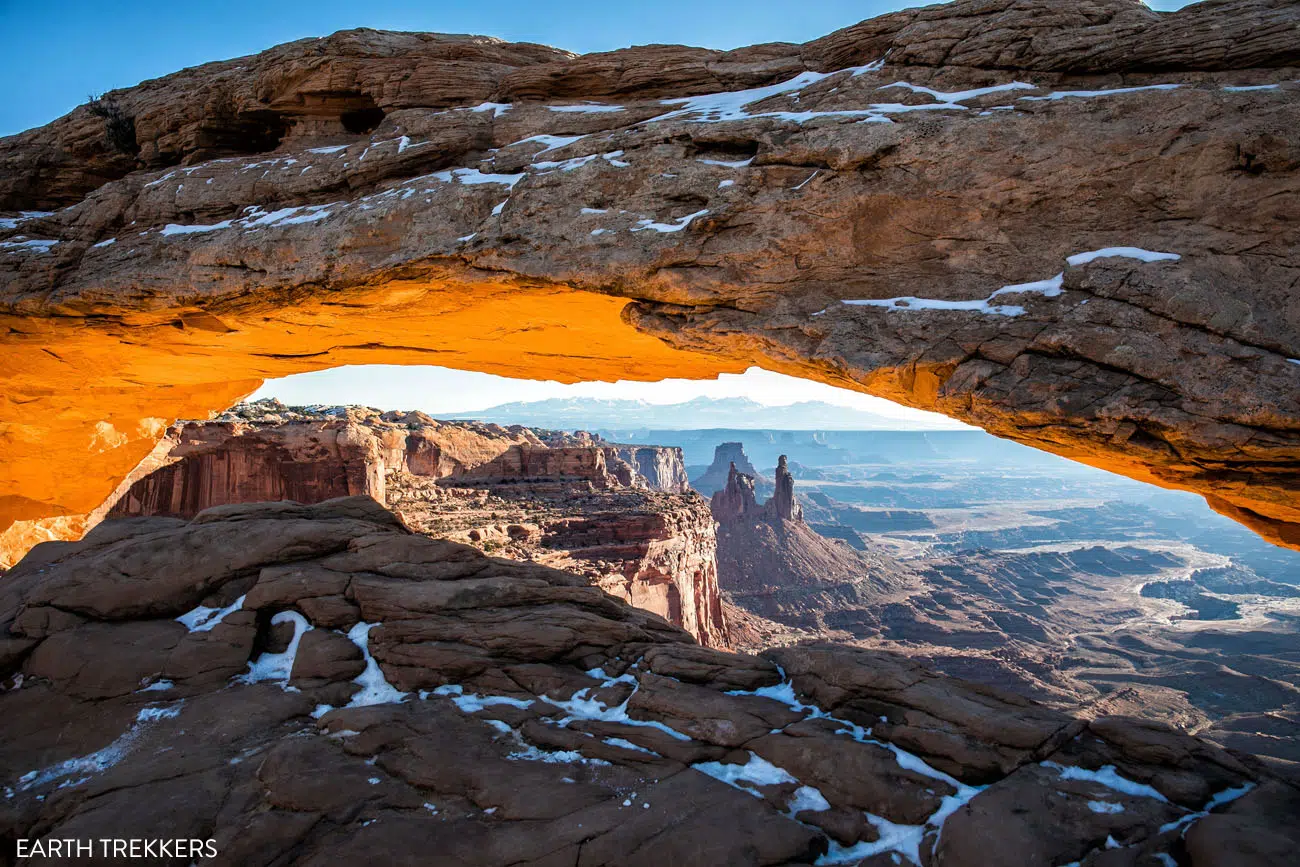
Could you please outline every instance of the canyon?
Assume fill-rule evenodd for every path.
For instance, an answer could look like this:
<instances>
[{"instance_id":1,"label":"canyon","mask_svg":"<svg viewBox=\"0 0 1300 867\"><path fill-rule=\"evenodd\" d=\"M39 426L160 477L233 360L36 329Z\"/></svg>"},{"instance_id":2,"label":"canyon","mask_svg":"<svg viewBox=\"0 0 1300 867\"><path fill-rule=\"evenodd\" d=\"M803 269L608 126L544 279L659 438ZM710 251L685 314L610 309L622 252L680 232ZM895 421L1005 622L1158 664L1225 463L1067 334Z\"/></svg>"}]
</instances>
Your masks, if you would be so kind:
<instances>
[{"instance_id":1,"label":"canyon","mask_svg":"<svg viewBox=\"0 0 1300 867\"><path fill-rule=\"evenodd\" d=\"M972 432L711 431L655 432L697 458L705 453L698 438L747 438L755 444L752 464L741 443L729 443L725 453L748 465L775 462L780 496L760 505L747 475L732 469L727 488L712 495L718 530L719 581L734 647L745 652L825 641L902 654L938 672L1002 689L1083 718L1119 713L1157 720L1224 745L1300 763L1300 656L1296 652L1300 607L1300 560L1220 518L1186 495L1158 491ZM797 480L780 453L788 450L807 462Z\"/></svg>"},{"instance_id":2,"label":"canyon","mask_svg":"<svg viewBox=\"0 0 1300 867\"><path fill-rule=\"evenodd\" d=\"M484 38L353 30L198 67L103 96L134 124L134 141L111 143L91 106L0 143L0 347L6 357L0 406L0 534L7 564L40 539L77 537L176 418L202 418L231 404L269 377L354 363L435 364L563 381L711 376L757 365L944 413L1004 437L1161 486L1188 490L1278 544L1299 546L1297 250L1297 6L1284 0L1224 0L1160 14L1133 0L961 0L877 17L802 45L772 44L727 51L656 45L585 56Z\"/></svg>"},{"instance_id":3,"label":"canyon","mask_svg":"<svg viewBox=\"0 0 1300 867\"><path fill-rule=\"evenodd\" d=\"M238 405L211 422L185 422L172 427L163 438L167 453L137 470L128 488L106 513L108 520L136 517L192 518L210 507L282 500L311 504L349 495L365 495L393 509L406 526L428 535L468 544L497 555L539 563L583 576L609 594L662 616L708 647L728 645L716 575L716 536L707 504L689 488L679 449L608 444L581 431L575 434L471 422L441 422L419 412L380 411L364 407L286 407L273 400Z\"/></svg>"},{"instance_id":4,"label":"canyon","mask_svg":"<svg viewBox=\"0 0 1300 867\"><path fill-rule=\"evenodd\" d=\"M1289 599L1300 598L1293 565L1259 566L1184 547L1159 524L1137 525L1109 538L1093 498L1119 494L1091 482L1061 500L1049 458L1038 476L1016 481L1026 466L964 434L877 432L756 434L764 460L775 460L762 494L742 441L718 443L710 466L689 483L680 447L620 445L594 434L432 419L427 414L356 407L286 407L274 400L239 405L212 421L178 424L164 438L171 451L142 470L105 517L194 517L206 508L271 500L313 502L362 493L391 509L412 531L477 547L487 553L564 570L689 632L702 645L751 651L828 640L906 655L938 671L1004 689L1072 714L1131 713L1285 761L1300 761L1300 662L1294 659ZM979 545L962 544L961 528L1006 518L963 518L955 527L916 496L971 510L999 489L1043 489L1042 503L1073 517L1039 540L991 534ZM852 502L859 496L900 498L911 510L867 511ZM738 431L659 433L675 442L746 435ZM969 494L951 489L973 460L990 469L968 480ZM781 447L803 456L799 487ZM1009 522L1048 529L1031 510ZM1197 622L1223 630L1178 631ZM909 539L956 540L918 545Z\"/></svg>"}]
</instances>

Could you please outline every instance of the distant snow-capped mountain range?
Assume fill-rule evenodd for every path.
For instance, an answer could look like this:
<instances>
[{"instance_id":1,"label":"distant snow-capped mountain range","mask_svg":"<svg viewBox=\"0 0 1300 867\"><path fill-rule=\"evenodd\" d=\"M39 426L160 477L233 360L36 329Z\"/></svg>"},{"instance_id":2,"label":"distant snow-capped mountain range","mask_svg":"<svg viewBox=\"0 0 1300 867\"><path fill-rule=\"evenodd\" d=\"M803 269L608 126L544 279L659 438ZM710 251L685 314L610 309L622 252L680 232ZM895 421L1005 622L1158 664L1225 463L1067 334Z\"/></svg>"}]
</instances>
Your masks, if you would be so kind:
<instances>
[{"instance_id":1,"label":"distant snow-capped mountain range","mask_svg":"<svg viewBox=\"0 0 1300 867\"><path fill-rule=\"evenodd\" d=\"M699 397L689 401L672 404L655 404L640 400L584 398L556 398L538 401L505 403L485 409L452 414L438 413L440 417L477 419L502 424L517 424L556 429L641 427L667 429L703 429L712 428L753 429L926 430L962 428L958 423L892 418L885 415L818 401L809 401L780 406L765 405L748 398L719 398Z\"/></svg>"}]
</instances>

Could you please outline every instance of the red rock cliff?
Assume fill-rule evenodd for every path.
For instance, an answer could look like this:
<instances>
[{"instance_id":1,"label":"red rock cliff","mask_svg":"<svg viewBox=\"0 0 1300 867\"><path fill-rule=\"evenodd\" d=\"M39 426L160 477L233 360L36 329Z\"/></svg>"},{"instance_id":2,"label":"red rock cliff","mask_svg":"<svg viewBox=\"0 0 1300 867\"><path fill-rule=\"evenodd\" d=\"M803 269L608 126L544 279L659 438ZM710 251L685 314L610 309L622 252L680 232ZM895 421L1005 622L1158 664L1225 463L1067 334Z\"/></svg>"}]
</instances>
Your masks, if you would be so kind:
<instances>
[{"instance_id":1,"label":"red rock cliff","mask_svg":"<svg viewBox=\"0 0 1300 867\"><path fill-rule=\"evenodd\" d=\"M336 497L365 494L383 503L385 496L384 460L382 439L346 421L290 423L269 431L238 422L189 422L172 429L170 436L176 440L165 464L136 481L109 511L110 517L143 516L191 517L212 506L240 503L288 500L313 504Z\"/></svg>"},{"instance_id":2,"label":"red rock cliff","mask_svg":"<svg viewBox=\"0 0 1300 867\"><path fill-rule=\"evenodd\" d=\"M679 449L611 445L590 437L484 424L439 422L419 413L382 413L355 407L297 412L270 405L229 415L222 422L186 422L169 430L170 452L147 465L109 511L109 517L158 516L189 518L213 506L283 500L311 504L347 495L366 495L397 510L407 523L427 534L465 541L498 555L547 563L576 571L610 593L688 630L704 645L727 646L727 633L718 589L714 524L707 505L694 493L682 493L686 476Z\"/></svg>"},{"instance_id":3,"label":"red rock cliff","mask_svg":"<svg viewBox=\"0 0 1300 867\"><path fill-rule=\"evenodd\" d=\"M643 609L648 610L687 630L706 646L729 646L718 583L717 540L713 518L696 496L674 507L644 514L603 513L562 519L543 525L543 545L564 550L574 562L565 566L584 575L592 564L607 564L596 583L606 592Z\"/></svg>"}]
</instances>

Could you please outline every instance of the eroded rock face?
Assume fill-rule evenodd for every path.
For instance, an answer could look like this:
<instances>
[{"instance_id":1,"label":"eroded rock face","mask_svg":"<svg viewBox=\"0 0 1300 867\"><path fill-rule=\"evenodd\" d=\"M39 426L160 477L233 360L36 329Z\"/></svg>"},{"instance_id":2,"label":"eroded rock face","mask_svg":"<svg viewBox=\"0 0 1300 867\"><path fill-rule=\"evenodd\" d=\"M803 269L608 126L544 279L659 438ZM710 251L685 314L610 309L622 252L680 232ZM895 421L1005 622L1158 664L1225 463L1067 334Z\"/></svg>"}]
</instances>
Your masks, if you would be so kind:
<instances>
[{"instance_id":1,"label":"eroded rock face","mask_svg":"<svg viewBox=\"0 0 1300 867\"><path fill-rule=\"evenodd\" d=\"M689 632L701 645L729 648L731 641L719 587L715 525L706 504L693 495L681 498L652 498L638 502L617 501L607 504L616 510L554 518L540 523L542 551L526 551L527 558L588 576L606 593L657 614Z\"/></svg>"},{"instance_id":2,"label":"eroded rock face","mask_svg":"<svg viewBox=\"0 0 1300 867\"><path fill-rule=\"evenodd\" d=\"M711 499L715 494L728 488L735 472L748 477L750 487L756 495L770 493L772 482L759 473L744 451L742 442L724 442L715 447L713 461L703 475L694 480L693 485L701 494Z\"/></svg>"},{"instance_id":3,"label":"eroded rock face","mask_svg":"<svg viewBox=\"0 0 1300 867\"><path fill-rule=\"evenodd\" d=\"M533 431L521 427L503 428L493 424L440 422L418 412L381 412L369 408L349 407L292 410L272 400L240 405L213 422L182 422L167 429L162 455L139 466L125 491L107 506L110 517L159 516L191 518L211 506L281 500L311 504L343 496L366 495L386 504L388 473L403 472L435 479L467 474L523 447L546 451L549 447ZM570 442L560 434L557 446Z\"/></svg>"},{"instance_id":4,"label":"eroded rock face","mask_svg":"<svg viewBox=\"0 0 1300 867\"><path fill-rule=\"evenodd\" d=\"M711 499L711 507L716 520L728 523L744 519L751 521L766 521L770 523L790 522L803 523L803 512L795 497L794 490L794 480L788 468L786 455L780 455L776 469L773 495L760 506L756 500L756 488L754 476L741 471L734 462L730 463L725 488L715 493Z\"/></svg>"},{"instance_id":5,"label":"eroded rock face","mask_svg":"<svg viewBox=\"0 0 1300 867\"><path fill-rule=\"evenodd\" d=\"M311 423L287 426L273 437L234 423L189 423L168 431L175 442L166 463L133 483L108 512L110 518L166 516L190 518L212 506L248 502L288 500L309 504L348 495L369 495L382 502L384 498L384 466L373 438L361 436L362 430L345 422L327 426Z\"/></svg>"},{"instance_id":6,"label":"eroded rock face","mask_svg":"<svg viewBox=\"0 0 1300 867\"><path fill-rule=\"evenodd\" d=\"M368 497L304 506L281 503L217 507L188 522L164 517L107 522L79 541L37 547L0 585L0 633L4 640L0 776L6 787L0 834L12 838L215 837L218 864L428 863L429 853L463 864L544 863L687 865L809 863L829 852L836 863L1011 864L1178 862L1196 867L1256 867L1294 850L1296 787L1251 756L1231 753L1159 726L1117 716L1082 722L993 689L938 676L901 657L822 644L749 657L701 647L663 620L608 597L579 577L410 533Z\"/></svg>"},{"instance_id":7,"label":"eroded rock face","mask_svg":"<svg viewBox=\"0 0 1300 867\"><path fill-rule=\"evenodd\" d=\"M619 446L616 453L619 458L625 461L644 478L651 489L671 493L688 493L691 489L690 482L687 476L681 449L674 447L648 446Z\"/></svg>"},{"instance_id":8,"label":"eroded rock face","mask_svg":"<svg viewBox=\"0 0 1300 867\"><path fill-rule=\"evenodd\" d=\"M173 445L166 455L137 469L138 476L108 512L108 517L193 517L207 508L275 499L310 504L361 493L392 509L412 528L429 535L467 543L496 554L574 571L612 595L663 617L707 646L729 646L718 586L714 524L707 504L686 489L680 449L606 443L582 431L575 434L471 422L442 422L418 412L382 412L365 407L287 408L272 400L237 406L217 421L173 426L164 441Z\"/></svg>"},{"instance_id":9,"label":"eroded rock face","mask_svg":"<svg viewBox=\"0 0 1300 867\"><path fill-rule=\"evenodd\" d=\"M724 53L660 46L578 58L476 39L353 31L179 74L113 95L136 118L138 159L109 155L87 110L0 143L6 207L62 211L6 218L0 250L0 305L4 312L4 446L9 466L0 499L11 551L44 533L71 534L148 452L169 420L219 409L266 377L354 362L434 363L565 380L706 376L755 364L946 413L1006 437L1144 480L1206 494L1211 505L1282 544L1298 545L1300 321L1295 302L1298 192L1296 5L1280 0L1235 0L1158 14L1135 2L966 1L876 18L802 46L768 45ZM67 445L78 471L50 469L49 443ZM238 130L253 122L284 126L280 138Z\"/></svg>"},{"instance_id":10,"label":"eroded rock face","mask_svg":"<svg viewBox=\"0 0 1300 867\"><path fill-rule=\"evenodd\" d=\"M717 524L719 585L731 606L728 621L737 624L736 646L759 648L778 643L769 628L775 627L781 644L815 635L847 610L862 608L887 616L892 604L906 598L920 582L914 569L878 549L861 550L822 536L808 525L794 494L794 482L784 455L778 458L773 495L761 504L756 499L754 479L731 463L726 487L714 494L709 505ZM774 622L752 624L748 614Z\"/></svg>"},{"instance_id":11,"label":"eroded rock face","mask_svg":"<svg viewBox=\"0 0 1300 867\"><path fill-rule=\"evenodd\" d=\"M794 489L794 479L787 465L787 459L785 455L780 455L775 474L774 494L767 505L776 519L791 521L803 521L803 510L796 500Z\"/></svg>"}]
</instances>

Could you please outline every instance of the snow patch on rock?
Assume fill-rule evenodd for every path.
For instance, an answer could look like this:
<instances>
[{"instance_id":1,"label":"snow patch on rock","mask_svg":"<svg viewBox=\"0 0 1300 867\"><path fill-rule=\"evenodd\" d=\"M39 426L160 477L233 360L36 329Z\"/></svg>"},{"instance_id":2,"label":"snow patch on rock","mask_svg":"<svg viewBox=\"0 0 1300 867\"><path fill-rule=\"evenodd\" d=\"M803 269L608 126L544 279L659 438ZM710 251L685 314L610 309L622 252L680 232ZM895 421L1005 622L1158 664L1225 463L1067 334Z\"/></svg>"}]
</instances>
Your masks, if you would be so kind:
<instances>
[{"instance_id":1,"label":"snow patch on rock","mask_svg":"<svg viewBox=\"0 0 1300 867\"><path fill-rule=\"evenodd\" d=\"M213 608L201 605L175 619L192 633L209 631L224 620L227 616L241 609L247 594L243 594L230 605L223 608Z\"/></svg>"},{"instance_id":2,"label":"snow patch on rock","mask_svg":"<svg viewBox=\"0 0 1300 867\"><path fill-rule=\"evenodd\" d=\"M236 678L239 682L247 684L268 681L275 681L286 687L290 676L300 640L304 634L314 628L303 615L295 611L282 611L273 616L271 620L272 625L289 622L294 624L294 634L285 651L278 653L263 653L255 660L249 662L249 670Z\"/></svg>"}]
</instances>

